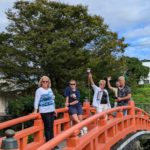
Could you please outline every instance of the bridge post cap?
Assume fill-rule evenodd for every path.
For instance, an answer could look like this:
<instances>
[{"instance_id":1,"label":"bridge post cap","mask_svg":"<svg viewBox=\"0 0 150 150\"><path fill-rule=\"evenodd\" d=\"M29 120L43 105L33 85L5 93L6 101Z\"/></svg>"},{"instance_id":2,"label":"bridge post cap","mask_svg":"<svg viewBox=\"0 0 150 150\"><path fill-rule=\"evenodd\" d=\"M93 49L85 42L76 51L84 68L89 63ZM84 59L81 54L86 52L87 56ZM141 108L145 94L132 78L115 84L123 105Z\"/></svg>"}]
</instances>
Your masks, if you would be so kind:
<instances>
[{"instance_id":1,"label":"bridge post cap","mask_svg":"<svg viewBox=\"0 0 150 150\"><path fill-rule=\"evenodd\" d=\"M11 129L9 129L5 131L5 134L7 138L13 137L15 135L15 131Z\"/></svg>"},{"instance_id":2,"label":"bridge post cap","mask_svg":"<svg viewBox=\"0 0 150 150\"><path fill-rule=\"evenodd\" d=\"M127 103L131 106L135 106L135 102L132 100L131 100Z\"/></svg>"},{"instance_id":3,"label":"bridge post cap","mask_svg":"<svg viewBox=\"0 0 150 150\"><path fill-rule=\"evenodd\" d=\"M11 129L9 129L5 131L6 138L2 140L1 149L4 150L12 149L13 150L17 150L18 149L18 145L17 141L13 136L15 135L15 131Z\"/></svg>"}]
</instances>

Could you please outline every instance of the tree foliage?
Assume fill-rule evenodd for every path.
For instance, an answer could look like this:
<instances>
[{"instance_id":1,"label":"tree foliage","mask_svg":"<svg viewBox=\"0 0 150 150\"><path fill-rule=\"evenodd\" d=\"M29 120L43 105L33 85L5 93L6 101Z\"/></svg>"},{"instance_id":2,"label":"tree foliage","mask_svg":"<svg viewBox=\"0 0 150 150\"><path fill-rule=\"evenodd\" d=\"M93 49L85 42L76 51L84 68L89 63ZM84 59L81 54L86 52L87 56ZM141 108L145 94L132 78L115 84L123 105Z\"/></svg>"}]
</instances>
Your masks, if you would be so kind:
<instances>
[{"instance_id":1,"label":"tree foliage","mask_svg":"<svg viewBox=\"0 0 150 150\"><path fill-rule=\"evenodd\" d=\"M9 112L7 113L14 115L12 116L16 117L29 114L29 113L33 112L33 108L34 98L31 96L21 96L21 97L14 99L16 100L11 100L8 105L8 110Z\"/></svg>"},{"instance_id":2,"label":"tree foliage","mask_svg":"<svg viewBox=\"0 0 150 150\"><path fill-rule=\"evenodd\" d=\"M130 84L132 86L136 86L139 82L140 79L147 78L149 72L149 68L142 65L142 64L141 60L140 62L138 58L124 57L124 59L126 63L126 70L125 75L127 79L129 85Z\"/></svg>"},{"instance_id":3,"label":"tree foliage","mask_svg":"<svg viewBox=\"0 0 150 150\"><path fill-rule=\"evenodd\" d=\"M81 89L86 89L86 68L91 67L94 72L94 76L96 80L104 78L110 75L116 78L124 73L124 71L129 62L122 58L122 55L127 44L124 43L124 38L119 38L117 33L110 31L109 27L104 22L103 18L95 15L91 16L88 12L87 7L80 5L74 6L62 3L45 0L35 0L33 1L18 1L14 3L13 9L8 10L6 13L10 23L7 27L7 32L0 33L0 61L1 65L0 70L1 74L4 79L12 79L18 85L22 86L28 94L35 89L37 82L42 75L46 75L50 77L52 81L52 85L55 89L56 92L63 93L63 89L71 78L73 78L79 81ZM137 74L137 78L139 78L141 74ZM130 72L136 74L136 72Z\"/></svg>"},{"instance_id":4,"label":"tree foliage","mask_svg":"<svg viewBox=\"0 0 150 150\"><path fill-rule=\"evenodd\" d=\"M7 15L10 22L9 26L7 28L7 33L1 33L0 37L1 47L0 45L1 51L0 57L4 67L2 67L0 71L3 73L5 78L12 78L16 80L23 85L24 84L28 84L30 87L35 84L35 82L41 75L45 74L51 77L54 87L59 89L63 88L67 81L72 78L81 80L81 75L88 65L93 67L92 62L95 66L95 62L99 68L103 58L107 59L111 56L114 62L116 57L112 54L123 52L126 45L123 43L123 39L118 39L117 33L110 32L107 25L105 25L102 18L98 16L92 16L88 14L86 7L80 5L76 6L71 6L66 4L44 0L36 0L32 2L24 1L19 1L15 3L13 9L8 11ZM91 59L92 55L94 57Z\"/></svg>"}]
</instances>

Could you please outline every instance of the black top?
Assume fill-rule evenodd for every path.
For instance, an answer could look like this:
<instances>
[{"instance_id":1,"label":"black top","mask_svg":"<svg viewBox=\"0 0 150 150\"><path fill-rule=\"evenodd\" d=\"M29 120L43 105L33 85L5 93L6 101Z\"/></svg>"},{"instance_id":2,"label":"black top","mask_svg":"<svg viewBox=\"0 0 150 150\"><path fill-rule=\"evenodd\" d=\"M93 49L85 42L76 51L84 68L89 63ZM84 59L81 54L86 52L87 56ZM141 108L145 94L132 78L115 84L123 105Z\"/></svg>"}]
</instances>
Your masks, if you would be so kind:
<instances>
[{"instance_id":1,"label":"black top","mask_svg":"<svg viewBox=\"0 0 150 150\"><path fill-rule=\"evenodd\" d=\"M103 92L102 99L101 100L101 104L107 104L108 102L107 103L108 96L106 92L104 90Z\"/></svg>"},{"instance_id":2,"label":"black top","mask_svg":"<svg viewBox=\"0 0 150 150\"><path fill-rule=\"evenodd\" d=\"M131 94L131 89L127 86L125 86L125 87L121 89L119 87L118 90L118 97L125 97L129 94ZM128 100L125 100L118 102L118 106L123 106L128 104L128 101L131 99L126 99Z\"/></svg>"}]
</instances>

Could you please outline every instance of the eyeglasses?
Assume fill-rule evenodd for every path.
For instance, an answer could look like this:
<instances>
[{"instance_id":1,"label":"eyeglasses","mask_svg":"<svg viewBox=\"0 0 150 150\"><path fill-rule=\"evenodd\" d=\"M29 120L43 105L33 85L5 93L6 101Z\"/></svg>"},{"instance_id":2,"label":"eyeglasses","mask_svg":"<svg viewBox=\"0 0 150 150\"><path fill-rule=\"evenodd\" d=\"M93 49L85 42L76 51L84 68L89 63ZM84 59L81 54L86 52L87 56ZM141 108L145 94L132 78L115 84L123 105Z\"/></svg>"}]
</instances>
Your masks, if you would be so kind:
<instances>
[{"instance_id":1,"label":"eyeglasses","mask_svg":"<svg viewBox=\"0 0 150 150\"><path fill-rule=\"evenodd\" d=\"M101 84L99 85L105 86L105 84Z\"/></svg>"},{"instance_id":2,"label":"eyeglasses","mask_svg":"<svg viewBox=\"0 0 150 150\"><path fill-rule=\"evenodd\" d=\"M77 85L74 83L70 83L70 85Z\"/></svg>"},{"instance_id":3,"label":"eyeglasses","mask_svg":"<svg viewBox=\"0 0 150 150\"><path fill-rule=\"evenodd\" d=\"M42 81L42 83L48 83L50 81Z\"/></svg>"}]
</instances>

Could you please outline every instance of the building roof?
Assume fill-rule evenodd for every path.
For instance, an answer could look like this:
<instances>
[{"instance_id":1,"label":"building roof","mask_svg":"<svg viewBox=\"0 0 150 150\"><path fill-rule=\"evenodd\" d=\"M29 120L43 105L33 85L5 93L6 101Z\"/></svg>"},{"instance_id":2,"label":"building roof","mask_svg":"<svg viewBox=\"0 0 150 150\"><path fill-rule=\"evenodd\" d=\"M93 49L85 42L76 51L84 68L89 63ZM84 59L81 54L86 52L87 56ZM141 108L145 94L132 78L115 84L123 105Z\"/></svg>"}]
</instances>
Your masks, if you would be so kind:
<instances>
[{"instance_id":1,"label":"building roof","mask_svg":"<svg viewBox=\"0 0 150 150\"><path fill-rule=\"evenodd\" d=\"M145 60L140 60L143 62L150 62L150 60L144 59Z\"/></svg>"}]
</instances>

